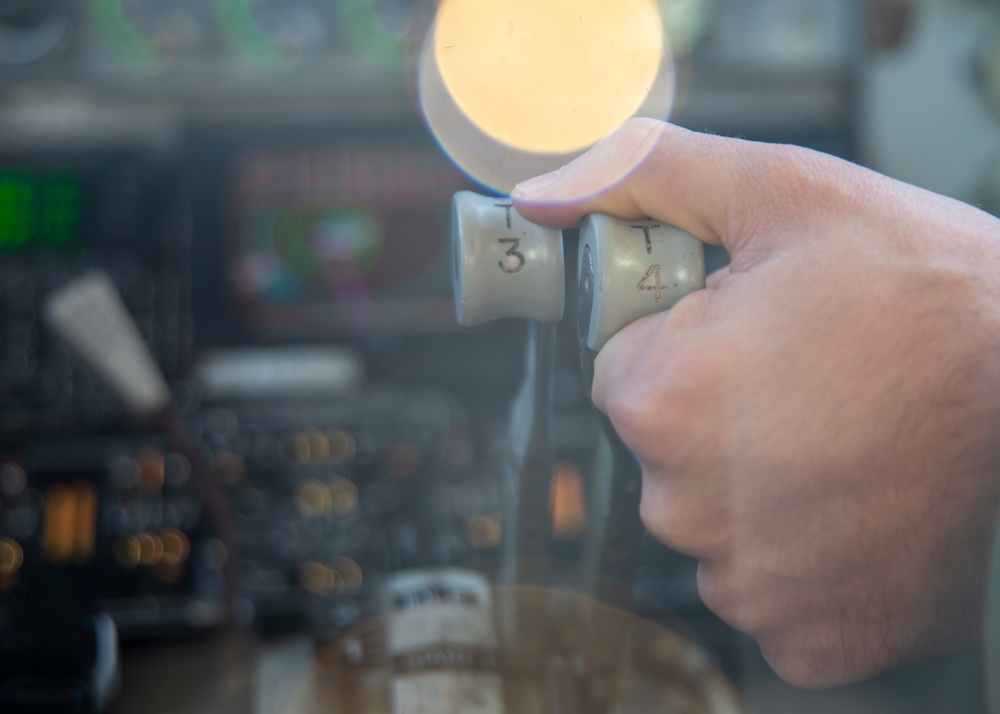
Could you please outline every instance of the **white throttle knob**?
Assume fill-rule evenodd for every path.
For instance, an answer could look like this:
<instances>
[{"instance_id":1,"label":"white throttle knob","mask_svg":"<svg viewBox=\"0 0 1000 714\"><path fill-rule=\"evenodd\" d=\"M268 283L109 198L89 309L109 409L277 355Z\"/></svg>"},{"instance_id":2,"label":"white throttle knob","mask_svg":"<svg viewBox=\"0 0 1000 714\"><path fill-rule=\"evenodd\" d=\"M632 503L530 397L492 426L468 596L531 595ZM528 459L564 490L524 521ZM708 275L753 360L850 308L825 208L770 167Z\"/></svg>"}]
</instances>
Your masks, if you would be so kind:
<instances>
[{"instance_id":1,"label":"white throttle knob","mask_svg":"<svg viewBox=\"0 0 1000 714\"><path fill-rule=\"evenodd\" d=\"M705 283L705 264L703 244L695 237L673 226L649 220L624 220L596 214L586 217L581 227L579 260L580 290L579 322L581 342L594 352L599 351L611 336L639 317L668 309L684 296L703 287Z\"/></svg>"},{"instance_id":2,"label":"white throttle knob","mask_svg":"<svg viewBox=\"0 0 1000 714\"><path fill-rule=\"evenodd\" d=\"M519 215L508 200L463 191L454 195L452 207L452 237L454 249L454 290L458 323L467 327L476 326L497 318L516 317L533 319L543 322L556 322L562 318L565 299L565 278L563 245L560 231L532 224Z\"/></svg>"}]
</instances>

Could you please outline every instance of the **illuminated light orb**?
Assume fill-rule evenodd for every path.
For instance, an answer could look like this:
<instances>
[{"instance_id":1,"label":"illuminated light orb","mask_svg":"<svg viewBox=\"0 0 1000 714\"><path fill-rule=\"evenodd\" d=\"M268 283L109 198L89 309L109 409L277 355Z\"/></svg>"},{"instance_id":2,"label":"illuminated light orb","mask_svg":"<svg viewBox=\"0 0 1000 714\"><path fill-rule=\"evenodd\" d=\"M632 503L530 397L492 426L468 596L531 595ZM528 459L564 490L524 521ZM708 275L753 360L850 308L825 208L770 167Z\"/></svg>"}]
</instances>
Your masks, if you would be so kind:
<instances>
[{"instance_id":1,"label":"illuminated light orb","mask_svg":"<svg viewBox=\"0 0 1000 714\"><path fill-rule=\"evenodd\" d=\"M352 460L356 453L356 443L354 437L349 433L338 429L329 431L328 437L331 451L330 459L337 464L343 464Z\"/></svg>"},{"instance_id":2,"label":"illuminated light orb","mask_svg":"<svg viewBox=\"0 0 1000 714\"><path fill-rule=\"evenodd\" d=\"M357 488L351 481L341 476L335 476L330 480L329 487L329 491L331 495L331 509L334 514L338 516L342 516L347 515L354 511L358 504L359 496Z\"/></svg>"},{"instance_id":3,"label":"illuminated light orb","mask_svg":"<svg viewBox=\"0 0 1000 714\"><path fill-rule=\"evenodd\" d=\"M330 458L331 450L330 441L324 433L316 429L307 429L305 434L310 446L310 457L312 461L319 462L324 461Z\"/></svg>"},{"instance_id":4,"label":"illuminated light orb","mask_svg":"<svg viewBox=\"0 0 1000 714\"><path fill-rule=\"evenodd\" d=\"M311 458L311 446L307 434L301 432L293 435L285 444L285 453L288 459L298 464L306 464L310 462Z\"/></svg>"},{"instance_id":5,"label":"illuminated light orb","mask_svg":"<svg viewBox=\"0 0 1000 714\"><path fill-rule=\"evenodd\" d=\"M63 484L51 486L46 494L43 512L42 535L42 550L48 560L56 564L64 563L74 556L76 549L76 542L78 506L78 497L75 487Z\"/></svg>"},{"instance_id":6,"label":"illuminated light orb","mask_svg":"<svg viewBox=\"0 0 1000 714\"><path fill-rule=\"evenodd\" d=\"M23 551L20 545L15 541L9 538L2 538L0 541L0 575L12 575L19 570L23 562Z\"/></svg>"},{"instance_id":7,"label":"illuminated light orb","mask_svg":"<svg viewBox=\"0 0 1000 714\"><path fill-rule=\"evenodd\" d=\"M0 172L0 251L11 251L42 248L46 250L71 247L79 231L81 214L82 193L78 178L64 171L30 172L11 170Z\"/></svg>"},{"instance_id":8,"label":"illuminated light orb","mask_svg":"<svg viewBox=\"0 0 1000 714\"><path fill-rule=\"evenodd\" d=\"M326 596L342 587L342 579L340 574L327 564L316 561L309 561L301 566L299 570L299 582L303 589L314 596Z\"/></svg>"},{"instance_id":9,"label":"illuminated light orb","mask_svg":"<svg viewBox=\"0 0 1000 714\"><path fill-rule=\"evenodd\" d=\"M139 540L134 534L127 534L118 538L114 543L112 550L113 557L120 567L129 570L136 568L140 562L142 548Z\"/></svg>"},{"instance_id":10,"label":"illuminated light orb","mask_svg":"<svg viewBox=\"0 0 1000 714\"><path fill-rule=\"evenodd\" d=\"M295 492L295 503L304 517L314 517L330 511L333 506L333 498L329 486L315 479L307 479L298 485Z\"/></svg>"},{"instance_id":11,"label":"illuminated light orb","mask_svg":"<svg viewBox=\"0 0 1000 714\"><path fill-rule=\"evenodd\" d=\"M138 467L138 483L145 490L152 493L156 493L162 490L165 479L165 456L162 450L154 446L148 446L140 449L136 456Z\"/></svg>"},{"instance_id":12,"label":"illuminated light orb","mask_svg":"<svg viewBox=\"0 0 1000 714\"><path fill-rule=\"evenodd\" d=\"M136 535L136 538L139 545L139 563L144 566L150 567L155 565L160 562L163 554L163 543L159 535L151 533L144 532Z\"/></svg>"},{"instance_id":13,"label":"illuminated light orb","mask_svg":"<svg viewBox=\"0 0 1000 714\"><path fill-rule=\"evenodd\" d=\"M0 494L11 497L20 495L24 490L27 484L27 478L25 470L21 464L11 461L6 461L0 465Z\"/></svg>"},{"instance_id":14,"label":"illuminated light orb","mask_svg":"<svg viewBox=\"0 0 1000 714\"><path fill-rule=\"evenodd\" d=\"M658 6L654 0L554 0L544 3L528 3L517 0L443 0L422 52L418 81L422 110L443 149L476 181L506 193L519 181L556 168L580 153L632 116L668 117L676 87L672 55Z\"/></svg>"},{"instance_id":15,"label":"illuminated light orb","mask_svg":"<svg viewBox=\"0 0 1000 714\"><path fill-rule=\"evenodd\" d=\"M582 534L586 526L587 514L583 475L578 467L570 461L560 461L556 466L553 475L550 495L554 533L559 537L572 537Z\"/></svg>"},{"instance_id":16,"label":"illuminated light orb","mask_svg":"<svg viewBox=\"0 0 1000 714\"><path fill-rule=\"evenodd\" d=\"M186 535L181 531L174 529L167 529L161 535L161 540L163 549L161 561L168 566L178 566L185 562L190 552L190 543Z\"/></svg>"},{"instance_id":17,"label":"illuminated light orb","mask_svg":"<svg viewBox=\"0 0 1000 714\"><path fill-rule=\"evenodd\" d=\"M469 546L478 549L490 548L498 546L501 540L503 530L501 521L498 517L491 515L474 515L465 520L464 529L465 539Z\"/></svg>"},{"instance_id":18,"label":"illuminated light orb","mask_svg":"<svg viewBox=\"0 0 1000 714\"><path fill-rule=\"evenodd\" d=\"M649 0L589 1L530 3L508 1L478 2L447 0L441 4L434 40L435 57L447 88L465 113L490 136L518 148L547 153L570 151L589 145L633 114L645 99L659 71L663 40L657 7Z\"/></svg>"},{"instance_id":19,"label":"illuminated light orb","mask_svg":"<svg viewBox=\"0 0 1000 714\"><path fill-rule=\"evenodd\" d=\"M339 591L345 593L352 593L358 591L362 587L363 581L363 573L359 564L354 560L348 557L336 557L332 564L332 569L338 574L338 579Z\"/></svg>"}]
</instances>

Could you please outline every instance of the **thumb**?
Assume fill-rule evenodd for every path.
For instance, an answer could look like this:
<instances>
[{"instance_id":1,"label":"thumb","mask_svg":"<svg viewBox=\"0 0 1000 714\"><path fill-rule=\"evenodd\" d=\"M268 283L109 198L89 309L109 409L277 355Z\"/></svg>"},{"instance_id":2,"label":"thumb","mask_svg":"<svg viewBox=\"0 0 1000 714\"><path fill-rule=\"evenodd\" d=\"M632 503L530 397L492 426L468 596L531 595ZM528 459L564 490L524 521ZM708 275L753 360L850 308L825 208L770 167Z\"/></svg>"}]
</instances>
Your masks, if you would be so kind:
<instances>
[{"instance_id":1,"label":"thumb","mask_svg":"<svg viewBox=\"0 0 1000 714\"><path fill-rule=\"evenodd\" d=\"M810 185L836 171L825 162L836 162L840 171L850 165L830 157L798 147L765 144L699 133L652 119L630 119L583 155L557 171L520 183L511 194L518 213L534 223L555 227L575 225L588 213L603 213L627 219L649 218L675 225L708 243L725 247L734 258L761 214L776 219L775 208L789 205L789 198L808 200Z\"/></svg>"}]
</instances>

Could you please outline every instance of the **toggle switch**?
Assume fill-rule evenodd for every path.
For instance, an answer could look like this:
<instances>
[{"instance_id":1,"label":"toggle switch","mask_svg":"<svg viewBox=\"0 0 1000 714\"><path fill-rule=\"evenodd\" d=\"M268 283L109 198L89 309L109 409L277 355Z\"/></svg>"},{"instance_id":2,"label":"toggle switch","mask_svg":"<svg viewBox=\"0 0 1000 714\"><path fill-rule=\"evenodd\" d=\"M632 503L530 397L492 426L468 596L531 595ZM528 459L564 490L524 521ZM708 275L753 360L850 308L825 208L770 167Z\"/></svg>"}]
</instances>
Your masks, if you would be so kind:
<instances>
[{"instance_id":1,"label":"toggle switch","mask_svg":"<svg viewBox=\"0 0 1000 714\"><path fill-rule=\"evenodd\" d=\"M561 231L532 224L519 215L509 200L462 191L453 198L452 233L454 252L454 284L458 323L469 328L503 317L520 317L553 324L562 318L565 300L565 272Z\"/></svg>"},{"instance_id":2,"label":"toggle switch","mask_svg":"<svg viewBox=\"0 0 1000 714\"><path fill-rule=\"evenodd\" d=\"M652 313L667 310L683 297L705 286L705 261L703 244L695 237L673 226L650 220L625 220L595 214L586 217L581 227L579 258L580 291L579 320L581 343L594 352L598 352L611 336L636 319Z\"/></svg>"}]
</instances>

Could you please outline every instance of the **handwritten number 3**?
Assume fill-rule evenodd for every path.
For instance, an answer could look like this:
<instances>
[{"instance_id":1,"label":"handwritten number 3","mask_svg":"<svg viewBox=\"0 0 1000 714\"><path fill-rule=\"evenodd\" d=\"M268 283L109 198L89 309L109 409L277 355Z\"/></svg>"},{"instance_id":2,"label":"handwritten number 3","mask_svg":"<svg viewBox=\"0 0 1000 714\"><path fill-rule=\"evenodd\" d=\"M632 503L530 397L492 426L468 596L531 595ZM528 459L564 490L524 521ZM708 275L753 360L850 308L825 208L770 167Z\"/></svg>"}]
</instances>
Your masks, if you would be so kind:
<instances>
[{"instance_id":1,"label":"handwritten number 3","mask_svg":"<svg viewBox=\"0 0 1000 714\"><path fill-rule=\"evenodd\" d=\"M510 266L510 260L502 260L498 263L500 268L506 273L511 274L519 272L524 268L526 260L524 255L518 251L520 243L520 239L514 238L500 238L497 243L503 244L508 243L512 244L505 254L508 258L516 257L518 261L517 265L513 267Z\"/></svg>"}]
</instances>

